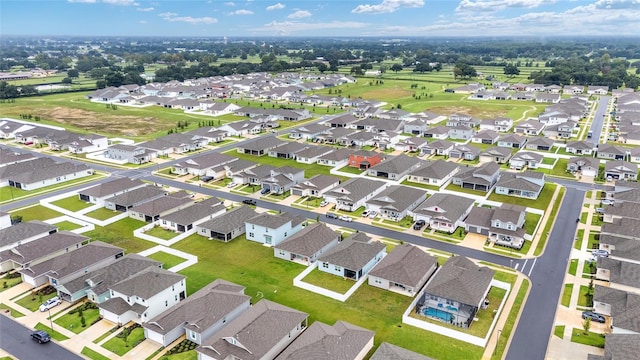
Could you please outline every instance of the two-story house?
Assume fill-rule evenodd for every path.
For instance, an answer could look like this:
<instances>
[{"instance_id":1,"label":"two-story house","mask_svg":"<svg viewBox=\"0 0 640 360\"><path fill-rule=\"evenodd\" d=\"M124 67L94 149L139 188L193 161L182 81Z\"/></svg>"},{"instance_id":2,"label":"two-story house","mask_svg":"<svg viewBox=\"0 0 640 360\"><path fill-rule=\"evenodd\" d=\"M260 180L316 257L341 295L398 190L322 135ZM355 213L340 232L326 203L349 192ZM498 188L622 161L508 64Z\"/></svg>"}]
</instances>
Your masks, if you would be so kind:
<instances>
[{"instance_id":1,"label":"two-story house","mask_svg":"<svg viewBox=\"0 0 640 360\"><path fill-rule=\"evenodd\" d=\"M306 219L301 216L285 212L278 214L272 214L265 212L257 215L245 221L245 227L246 239L270 246L276 246L284 240L302 230L305 223Z\"/></svg>"}]
</instances>

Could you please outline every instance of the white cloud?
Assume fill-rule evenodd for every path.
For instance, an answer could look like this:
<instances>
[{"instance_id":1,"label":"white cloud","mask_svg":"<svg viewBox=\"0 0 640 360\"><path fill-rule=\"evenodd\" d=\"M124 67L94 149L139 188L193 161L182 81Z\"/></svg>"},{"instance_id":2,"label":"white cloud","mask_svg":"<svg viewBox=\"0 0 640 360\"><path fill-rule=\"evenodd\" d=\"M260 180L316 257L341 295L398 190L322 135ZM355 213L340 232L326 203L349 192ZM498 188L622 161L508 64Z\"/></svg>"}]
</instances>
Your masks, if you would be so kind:
<instances>
[{"instance_id":1,"label":"white cloud","mask_svg":"<svg viewBox=\"0 0 640 360\"><path fill-rule=\"evenodd\" d=\"M266 10L269 11L283 9L285 8L285 5L281 3L277 3L273 5L271 5L266 7Z\"/></svg>"},{"instance_id":2,"label":"white cloud","mask_svg":"<svg viewBox=\"0 0 640 360\"><path fill-rule=\"evenodd\" d=\"M169 12L166 12L158 14L158 16L165 18L167 18L174 17L178 15L177 13Z\"/></svg>"},{"instance_id":3,"label":"white cloud","mask_svg":"<svg viewBox=\"0 0 640 360\"><path fill-rule=\"evenodd\" d=\"M234 6L237 5L233 2L225 2L224 4L228 6Z\"/></svg>"},{"instance_id":4,"label":"white cloud","mask_svg":"<svg viewBox=\"0 0 640 360\"><path fill-rule=\"evenodd\" d=\"M229 15L252 15L255 13L252 11L244 9L239 9L241 10L237 10L230 13Z\"/></svg>"},{"instance_id":5,"label":"white cloud","mask_svg":"<svg viewBox=\"0 0 640 360\"><path fill-rule=\"evenodd\" d=\"M312 16L311 12L304 10L298 10L288 15L287 18L292 19L299 19L308 17Z\"/></svg>"},{"instance_id":6,"label":"white cloud","mask_svg":"<svg viewBox=\"0 0 640 360\"><path fill-rule=\"evenodd\" d=\"M381 4L365 4L359 5L350 12L354 13L375 14L391 13L396 11L402 8L419 8L424 6L424 0L382 0Z\"/></svg>"},{"instance_id":7,"label":"white cloud","mask_svg":"<svg viewBox=\"0 0 640 360\"><path fill-rule=\"evenodd\" d=\"M492 11L490 12L500 11L509 8L534 8L554 3L558 0L462 0L455 10L458 11Z\"/></svg>"},{"instance_id":8,"label":"white cloud","mask_svg":"<svg viewBox=\"0 0 640 360\"><path fill-rule=\"evenodd\" d=\"M189 16L177 16L178 14L171 12L164 12L166 13L157 14L165 20L171 22L183 22L195 25L198 24L213 24L218 22L217 18L207 17L200 17L196 18Z\"/></svg>"},{"instance_id":9,"label":"white cloud","mask_svg":"<svg viewBox=\"0 0 640 360\"><path fill-rule=\"evenodd\" d=\"M150 7L146 8L137 8L138 11L145 12L150 12L154 10L154 8L153 7Z\"/></svg>"},{"instance_id":10,"label":"white cloud","mask_svg":"<svg viewBox=\"0 0 640 360\"><path fill-rule=\"evenodd\" d=\"M92 4L100 2L113 5L128 6L139 6L140 4L134 0L67 0L67 2L72 3L83 3Z\"/></svg>"},{"instance_id":11,"label":"white cloud","mask_svg":"<svg viewBox=\"0 0 640 360\"><path fill-rule=\"evenodd\" d=\"M96 3L96 0L67 0L67 2L72 3Z\"/></svg>"},{"instance_id":12,"label":"white cloud","mask_svg":"<svg viewBox=\"0 0 640 360\"><path fill-rule=\"evenodd\" d=\"M147 21L143 20L140 20L139 23L145 25L143 24L147 24Z\"/></svg>"},{"instance_id":13,"label":"white cloud","mask_svg":"<svg viewBox=\"0 0 640 360\"><path fill-rule=\"evenodd\" d=\"M323 30L340 29L361 29L370 25L366 23L334 21L323 23L312 23L293 21L277 22L279 21L273 21L260 28L254 29L254 32L262 32L275 33L280 35L297 34L304 32Z\"/></svg>"}]
</instances>

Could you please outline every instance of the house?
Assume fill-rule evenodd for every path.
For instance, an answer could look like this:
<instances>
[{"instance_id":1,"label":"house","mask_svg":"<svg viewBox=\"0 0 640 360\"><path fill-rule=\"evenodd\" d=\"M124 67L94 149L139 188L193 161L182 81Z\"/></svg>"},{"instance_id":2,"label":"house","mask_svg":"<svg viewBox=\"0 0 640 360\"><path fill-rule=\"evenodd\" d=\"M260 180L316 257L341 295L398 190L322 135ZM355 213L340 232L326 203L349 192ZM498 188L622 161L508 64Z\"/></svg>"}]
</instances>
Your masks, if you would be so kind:
<instances>
[{"instance_id":1,"label":"house","mask_svg":"<svg viewBox=\"0 0 640 360\"><path fill-rule=\"evenodd\" d=\"M449 127L448 137L451 139L456 140L464 140L471 139L476 131L472 128L464 125L456 125L458 126Z\"/></svg>"},{"instance_id":2,"label":"house","mask_svg":"<svg viewBox=\"0 0 640 360\"><path fill-rule=\"evenodd\" d=\"M407 181L420 183L440 187L446 184L459 170L459 165L453 162L443 160L439 159L439 160L427 162L414 171L410 172L407 178Z\"/></svg>"},{"instance_id":3,"label":"house","mask_svg":"<svg viewBox=\"0 0 640 360\"><path fill-rule=\"evenodd\" d=\"M257 156L262 156L266 154L271 150L285 143L284 141L280 140L274 136L258 137L256 140L247 143L243 143L242 146L237 146L237 151L240 153L252 155Z\"/></svg>"},{"instance_id":4,"label":"house","mask_svg":"<svg viewBox=\"0 0 640 360\"><path fill-rule=\"evenodd\" d=\"M574 121L567 121L562 123L556 124L548 124L543 131L543 136L550 137L560 139L569 139L577 135L573 133L579 129L578 123Z\"/></svg>"},{"instance_id":5,"label":"house","mask_svg":"<svg viewBox=\"0 0 640 360\"><path fill-rule=\"evenodd\" d=\"M219 127L218 130L225 132L228 136L232 136L241 137L245 135L251 135L260 134L264 129L264 124L252 121L246 120L242 120L240 121L230 122Z\"/></svg>"},{"instance_id":6,"label":"house","mask_svg":"<svg viewBox=\"0 0 640 360\"><path fill-rule=\"evenodd\" d=\"M374 151L363 150L359 150L349 154L348 166L363 170L368 169L380 163L385 159L384 154L379 153Z\"/></svg>"},{"instance_id":7,"label":"house","mask_svg":"<svg viewBox=\"0 0 640 360\"><path fill-rule=\"evenodd\" d=\"M410 213L414 221L423 220L428 224L431 229L451 233L455 232L458 227L464 226L464 220L471 210L475 200L466 197L442 193L436 193L414 208Z\"/></svg>"},{"instance_id":8,"label":"house","mask_svg":"<svg viewBox=\"0 0 640 360\"><path fill-rule=\"evenodd\" d=\"M248 360L259 359L273 359L295 340L300 333L307 328L308 314L296 310L267 300L263 299L238 316L210 338L203 341L201 345L196 348L199 360L217 360L240 359Z\"/></svg>"},{"instance_id":9,"label":"house","mask_svg":"<svg viewBox=\"0 0 640 360\"><path fill-rule=\"evenodd\" d=\"M637 320L637 315L640 310L640 294L635 293L622 290L611 287L596 284L594 288L593 297L593 311L597 313L611 318L611 328L613 334L636 334L640 333L640 325Z\"/></svg>"},{"instance_id":10,"label":"house","mask_svg":"<svg viewBox=\"0 0 640 360\"><path fill-rule=\"evenodd\" d=\"M161 217L170 213L184 208L193 204L192 195L183 190L178 192L149 201L132 207L128 209L128 217L149 223L157 220Z\"/></svg>"},{"instance_id":11,"label":"house","mask_svg":"<svg viewBox=\"0 0 640 360\"><path fill-rule=\"evenodd\" d=\"M538 103L558 103L561 99L561 95L559 94L547 93L536 93L535 98L535 102Z\"/></svg>"},{"instance_id":12,"label":"house","mask_svg":"<svg viewBox=\"0 0 640 360\"><path fill-rule=\"evenodd\" d=\"M295 159L297 153L306 149L310 146L296 142L287 142L274 148L268 151L268 156L277 158L282 159Z\"/></svg>"},{"instance_id":13,"label":"house","mask_svg":"<svg viewBox=\"0 0 640 360\"><path fill-rule=\"evenodd\" d=\"M546 137L534 137L528 139L524 148L528 150L539 151L551 151L555 143L554 140L550 139Z\"/></svg>"},{"instance_id":14,"label":"house","mask_svg":"<svg viewBox=\"0 0 640 360\"><path fill-rule=\"evenodd\" d=\"M597 150L596 157L601 159L614 160L624 161L626 157L627 153L626 149L622 147L605 143L606 144L600 144Z\"/></svg>"},{"instance_id":15,"label":"house","mask_svg":"<svg viewBox=\"0 0 640 360\"><path fill-rule=\"evenodd\" d=\"M545 178L545 174L540 172L527 171L521 173L505 172L501 175L495 187L495 193L497 194L520 197L528 198L533 200L537 199L544 186Z\"/></svg>"},{"instance_id":16,"label":"house","mask_svg":"<svg viewBox=\"0 0 640 360\"><path fill-rule=\"evenodd\" d=\"M217 279L190 296L142 324L145 334L145 338L166 347L182 336L199 345L222 329L227 323L231 322L250 308L250 302L251 298L244 293L245 287L221 279Z\"/></svg>"},{"instance_id":17,"label":"house","mask_svg":"<svg viewBox=\"0 0 640 360\"><path fill-rule=\"evenodd\" d=\"M638 271L640 271L640 264L607 257L597 257L597 271L595 275L595 279L610 282L612 286L621 285L633 288L638 288Z\"/></svg>"},{"instance_id":18,"label":"house","mask_svg":"<svg viewBox=\"0 0 640 360\"><path fill-rule=\"evenodd\" d=\"M435 140L435 141L428 143L424 145L420 148L420 156L426 155L429 156L433 155L442 156L449 156L450 152L454 149L455 143L445 140Z\"/></svg>"},{"instance_id":19,"label":"house","mask_svg":"<svg viewBox=\"0 0 640 360\"><path fill-rule=\"evenodd\" d=\"M5 251L20 245L28 243L35 240L57 232L59 227L36 220L26 222L23 222L0 229L0 251Z\"/></svg>"},{"instance_id":20,"label":"house","mask_svg":"<svg viewBox=\"0 0 640 360\"><path fill-rule=\"evenodd\" d=\"M208 139L196 135L192 135L176 133L173 133L156 139L138 144L139 146L156 152L160 156L167 156L170 154L181 154L200 149L207 145Z\"/></svg>"},{"instance_id":21,"label":"house","mask_svg":"<svg viewBox=\"0 0 640 360\"><path fill-rule=\"evenodd\" d=\"M338 245L342 234L330 229L325 223L315 223L308 225L301 230L283 240L278 244L274 246L274 257L282 259L297 262L307 265L315 263L317 259L334 247Z\"/></svg>"},{"instance_id":22,"label":"house","mask_svg":"<svg viewBox=\"0 0 640 360\"><path fill-rule=\"evenodd\" d=\"M290 188L291 194L303 197L305 196L310 197L319 198L323 197L324 193L339 185L341 181L340 178L328 175L319 174L296 184Z\"/></svg>"},{"instance_id":23,"label":"house","mask_svg":"<svg viewBox=\"0 0 640 360\"><path fill-rule=\"evenodd\" d=\"M304 181L304 170L294 167L285 166L271 170L268 176L261 179L261 190L268 191L273 194L283 194L291 189L295 185L300 182Z\"/></svg>"},{"instance_id":24,"label":"house","mask_svg":"<svg viewBox=\"0 0 640 360\"><path fill-rule=\"evenodd\" d=\"M603 208L604 212L603 217L603 221L607 223L613 223L614 219L629 218L633 219L640 220L640 204L632 202L621 202L615 205L610 205Z\"/></svg>"},{"instance_id":25,"label":"house","mask_svg":"<svg viewBox=\"0 0 640 360\"><path fill-rule=\"evenodd\" d=\"M72 233L68 231L59 231L25 243L20 244L6 250L0 251L0 272L5 272L37 264L51 258L76 249L83 245L84 242L88 242L89 238L82 235Z\"/></svg>"},{"instance_id":26,"label":"house","mask_svg":"<svg viewBox=\"0 0 640 360\"><path fill-rule=\"evenodd\" d=\"M610 258L622 260L626 262L640 263L640 243L634 238L623 237L610 234L600 234L600 249L608 250Z\"/></svg>"},{"instance_id":27,"label":"house","mask_svg":"<svg viewBox=\"0 0 640 360\"><path fill-rule=\"evenodd\" d=\"M347 113L347 114L340 115L332 118L326 121L325 124L332 128L337 128L346 127L353 123L357 122L360 119L351 114Z\"/></svg>"},{"instance_id":28,"label":"house","mask_svg":"<svg viewBox=\"0 0 640 360\"><path fill-rule=\"evenodd\" d=\"M422 355L397 346L386 342L383 342L376 350L371 357L370 360L433 360L433 359Z\"/></svg>"},{"instance_id":29,"label":"house","mask_svg":"<svg viewBox=\"0 0 640 360\"><path fill-rule=\"evenodd\" d=\"M464 328L469 328L478 311L484 303L489 292L495 271L485 266L478 266L464 256L453 256L432 276L419 297L415 310L417 314Z\"/></svg>"},{"instance_id":30,"label":"house","mask_svg":"<svg viewBox=\"0 0 640 360\"><path fill-rule=\"evenodd\" d=\"M499 138L497 145L499 147L514 148L519 149L523 148L528 138L515 134L505 134Z\"/></svg>"},{"instance_id":31,"label":"house","mask_svg":"<svg viewBox=\"0 0 640 360\"><path fill-rule=\"evenodd\" d=\"M161 227L170 230L182 233L189 231L194 228L194 226L223 214L227 211L225 207L220 199L213 197L196 203L188 207L168 214L160 217L159 222Z\"/></svg>"},{"instance_id":32,"label":"house","mask_svg":"<svg viewBox=\"0 0 640 360\"><path fill-rule=\"evenodd\" d=\"M187 296L185 276L181 275L159 268L149 268L112 285L109 289L111 297L98 305L100 316L104 319L121 326L132 321L139 324L152 319L179 302L185 300Z\"/></svg>"},{"instance_id":33,"label":"house","mask_svg":"<svg viewBox=\"0 0 640 360\"><path fill-rule=\"evenodd\" d=\"M497 143L500 137L499 133L493 130L481 130L472 137L471 140L472 143L489 144L493 144Z\"/></svg>"},{"instance_id":34,"label":"house","mask_svg":"<svg viewBox=\"0 0 640 360\"><path fill-rule=\"evenodd\" d=\"M415 152L419 151L419 149L427 144L427 140L422 137L410 137L403 140L396 144L395 149L398 150L408 152Z\"/></svg>"},{"instance_id":35,"label":"house","mask_svg":"<svg viewBox=\"0 0 640 360\"><path fill-rule=\"evenodd\" d=\"M565 85L563 88L563 94L577 95L585 93L584 92L584 86L580 85Z\"/></svg>"},{"instance_id":36,"label":"house","mask_svg":"<svg viewBox=\"0 0 640 360\"><path fill-rule=\"evenodd\" d=\"M243 205L197 225L196 226L196 232L200 235L208 238L227 242L232 240L245 233L245 222L256 215L255 209Z\"/></svg>"},{"instance_id":37,"label":"house","mask_svg":"<svg viewBox=\"0 0 640 360\"><path fill-rule=\"evenodd\" d=\"M336 149L326 154L319 156L316 162L319 165L330 166L338 168L345 166L349 163L349 159L353 151L348 149L340 148L341 149Z\"/></svg>"},{"instance_id":38,"label":"house","mask_svg":"<svg viewBox=\"0 0 640 360\"><path fill-rule=\"evenodd\" d=\"M573 157L568 160L567 165L567 171L573 173L580 172L581 176L593 177L597 177L599 170L600 160L590 157Z\"/></svg>"},{"instance_id":39,"label":"house","mask_svg":"<svg viewBox=\"0 0 640 360\"><path fill-rule=\"evenodd\" d=\"M447 139L449 136L449 128L445 126L435 126L437 127L430 128L425 131L424 131L423 135L425 138L429 138L443 140Z\"/></svg>"},{"instance_id":40,"label":"house","mask_svg":"<svg viewBox=\"0 0 640 360\"><path fill-rule=\"evenodd\" d=\"M489 161L491 162L486 162L476 167L462 167L456 175L452 178L452 183L467 189L476 190L486 192L490 190L497 181L500 173L500 166L497 162Z\"/></svg>"},{"instance_id":41,"label":"house","mask_svg":"<svg viewBox=\"0 0 640 360\"><path fill-rule=\"evenodd\" d=\"M296 162L308 164L314 164L318 162L320 158L334 151L334 149L328 146L307 146L306 148L295 153L295 158Z\"/></svg>"},{"instance_id":42,"label":"house","mask_svg":"<svg viewBox=\"0 0 640 360\"><path fill-rule=\"evenodd\" d=\"M504 246L517 249L521 249L524 244L525 238L525 232L523 228L526 216L525 208L521 206L503 203L499 208L473 207L465 221L465 231L472 233L486 235L488 240L493 242L497 245Z\"/></svg>"},{"instance_id":43,"label":"house","mask_svg":"<svg viewBox=\"0 0 640 360\"><path fill-rule=\"evenodd\" d=\"M357 281L368 273L386 254L386 245L378 241L371 241L370 237L363 233L358 232L351 235L323 255L318 258L317 268L321 271L345 278Z\"/></svg>"},{"instance_id":44,"label":"house","mask_svg":"<svg viewBox=\"0 0 640 360\"><path fill-rule=\"evenodd\" d=\"M604 354L603 356L591 354L588 355L588 360L608 360L621 359L632 360L636 354L640 353L640 335L633 333L626 334L618 333L605 333L604 350Z\"/></svg>"},{"instance_id":45,"label":"house","mask_svg":"<svg viewBox=\"0 0 640 360\"><path fill-rule=\"evenodd\" d=\"M366 202L367 209L374 210L378 212L383 219L388 219L394 221L399 221L403 219L407 216L409 211L415 208L419 204L426 199L427 193L426 191L399 185L391 185Z\"/></svg>"},{"instance_id":46,"label":"house","mask_svg":"<svg viewBox=\"0 0 640 360\"><path fill-rule=\"evenodd\" d=\"M510 148L504 147L490 147L480 154L479 157L480 162L484 163L489 162L494 162L498 164L503 164L508 162L512 156L512 152Z\"/></svg>"},{"instance_id":47,"label":"house","mask_svg":"<svg viewBox=\"0 0 640 360\"><path fill-rule=\"evenodd\" d=\"M148 186L136 188L105 199L104 202L104 207L110 210L122 212L126 212L133 207L159 198L168 195L167 190L157 186L146 185Z\"/></svg>"},{"instance_id":48,"label":"house","mask_svg":"<svg viewBox=\"0 0 640 360\"><path fill-rule=\"evenodd\" d=\"M289 134L289 138L296 139L301 139L309 141L310 140L314 140L318 135L327 130L327 127L321 124L306 124L291 130Z\"/></svg>"},{"instance_id":49,"label":"house","mask_svg":"<svg viewBox=\"0 0 640 360\"><path fill-rule=\"evenodd\" d=\"M362 206L364 206L366 201L372 198L384 189L385 182L381 181L358 177L354 177L346 181L326 192L324 196L326 201L336 204L336 210L355 211Z\"/></svg>"},{"instance_id":50,"label":"house","mask_svg":"<svg viewBox=\"0 0 640 360\"><path fill-rule=\"evenodd\" d=\"M544 157L543 155L531 152L521 151L513 155L509 161L510 169L517 170L521 170L525 168L530 169L537 169L542 162Z\"/></svg>"},{"instance_id":51,"label":"house","mask_svg":"<svg viewBox=\"0 0 640 360\"><path fill-rule=\"evenodd\" d=\"M79 277L85 273L106 266L125 254L123 249L100 241L94 241L75 250L61 254L57 256L36 264L30 264L19 271L24 282L34 287L38 287L45 284L50 284L54 286L61 284Z\"/></svg>"},{"instance_id":52,"label":"house","mask_svg":"<svg viewBox=\"0 0 640 360\"><path fill-rule=\"evenodd\" d=\"M306 218L286 212L278 214L272 214L265 212L245 220L245 231L247 240L254 241L269 246L275 246L279 244L285 239L301 230L306 223Z\"/></svg>"},{"instance_id":53,"label":"house","mask_svg":"<svg viewBox=\"0 0 640 360\"><path fill-rule=\"evenodd\" d=\"M373 347L374 332L351 324L340 320L338 320L332 327L319 321L315 322L288 346L281 354L276 357L276 360L307 360L314 357L315 353L319 357L330 359L359 360L364 359L367 354Z\"/></svg>"},{"instance_id":54,"label":"house","mask_svg":"<svg viewBox=\"0 0 640 360\"><path fill-rule=\"evenodd\" d=\"M87 188L78 191L79 200L102 206L103 206L106 199L123 193L129 191L144 187L148 184L138 179L131 179L127 177L121 177Z\"/></svg>"},{"instance_id":55,"label":"house","mask_svg":"<svg viewBox=\"0 0 640 360\"><path fill-rule=\"evenodd\" d=\"M617 179L632 180L637 180L638 176L638 165L633 163L617 160L612 161L607 161L605 164L605 168L604 177L607 178Z\"/></svg>"},{"instance_id":56,"label":"house","mask_svg":"<svg viewBox=\"0 0 640 360\"><path fill-rule=\"evenodd\" d=\"M373 269L369 272L368 281L369 285L413 297L419 292L438 267L437 258L429 254L417 247L409 244L403 244L397 246Z\"/></svg>"},{"instance_id":57,"label":"house","mask_svg":"<svg viewBox=\"0 0 640 360\"><path fill-rule=\"evenodd\" d=\"M514 126L514 133L523 135L538 136L542 131L544 127L544 124L538 121L532 120L526 120L521 122Z\"/></svg>"},{"instance_id":58,"label":"house","mask_svg":"<svg viewBox=\"0 0 640 360\"><path fill-rule=\"evenodd\" d=\"M395 157L391 157L370 168L367 172L369 176L373 176L393 180L401 181L410 172L417 169L422 163L421 159L403 154L401 154Z\"/></svg>"},{"instance_id":59,"label":"house","mask_svg":"<svg viewBox=\"0 0 640 360\"><path fill-rule=\"evenodd\" d=\"M508 132L513 126L513 120L508 118L496 118L498 119L483 120L480 124L480 130L491 130L499 132Z\"/></svg>"},{"instance_id":60,"label":"house","mask_svg":"<svg viewBox=\"0 0 640 360\"><path fill-rule=\"evenodd\" d=\"M58 163L48 158L42 158L0 167L0 187L8 185L22 190L29 191L93 175L93 170L86 165L67 162Z\"/></svg>"},{"instance_id":61,"label":"house","mask_svg":"<svg viewBox=\"0 0 640 360\"><path fill-rule=\"evenodd\" d=\"M212 126L203 126L205 127L200 127L191 131L186 132L185 134L193 136L198 136L205 139L209 143L218 143L224 141L228 136L228 132L224 130L219 129Z\"/></svg>"},{"instance_id":62,"label":"house","mask_svg":"<svg viewBox=\"0 0 640 360\"><path fill-rule=\"evenodd\" d=\"M472 145L460 144L455 144L454 148L449 151L449 157L455 159L460 159L469 161L473 161L478 158L479 154L482 152L480 148Z\"/></svg>"},{"instance_id":63,"label":"house","mask_svg":"<svg viewBox=\"0 0 640 360\"><path fill-rule=\"evenodd\" d=\"M607 95L609 91L609 87L607 86L587 86L587 94L592 95Z\"/></svg>"},{"instance_id":64,"label":"house","mask_svg":"<svg viewBox=\"0 0 640 360\"><path fill-rule=\"evenodd\" d=\"M585 141L569 141L566 145L566 152L571 154L580 155L592 155L594 152L594 146L592 143Z\"/></svg>"},{"instance_id":65,"label":"house","mask_svg":"<svg viewBox=\"0 0 640 360\"><path fill-rule=\"evenodd\" d=\"M158 156L156 151L139 146L123 144L115 144L108 147L105 151L103 155L106 159L121 160L130 163L138 165L150 162L150 161Z\"/></svg>"},{"instance_id":66,"label":"house","mask_svg":"<svg viewBox=\"0 0 640 360\"><path fill-rule=\"evenodd\" d=\"M260 165L248 168L242 171L237 172L232 175L232 181L237 184L261 185L263 179L271 176L271 172L277 169L273 166L269 165Z\"/></svg>"},{"instance_id":67,"label":"house","mask_svg":"<svg viewBox=\"0 0 640 360\"><path fill-rule=\"evenodd\" d=\"M315 142L325 143L330 144L336 145L337 144L341 144L341 142L346 140L349 136L354 134L358 132L357 130L349 128L340 127L338 128L329 128L324 132L318 135L314 141Z\"/></svg>"},{"instance_id":68,"label":"house","mask_svg":"<svg viewBox=\"0 0 640 360\"><path fill-rule=\"evenodd\" d=\"M20 163L26 161L30 161L36 159L33 155L29 153L20 153L16 152L11 149L0 149L0 167Z\"/></svg>"},{"instance_id":69,"label":"house","mask_svg":"<svg viewBox=\"0 0 640 360\"><path fill-rule=\"evenodd\" d=\"M195 176L205 176L208 170L212 169L212 168L221 166L236 160L236 158L225 154L215 153L209 153L207 154L191 158L187 160L176 164L172 166L171 171L172 173L180 175L185 175L189 174Z\"/></svg>"}]
</instances>

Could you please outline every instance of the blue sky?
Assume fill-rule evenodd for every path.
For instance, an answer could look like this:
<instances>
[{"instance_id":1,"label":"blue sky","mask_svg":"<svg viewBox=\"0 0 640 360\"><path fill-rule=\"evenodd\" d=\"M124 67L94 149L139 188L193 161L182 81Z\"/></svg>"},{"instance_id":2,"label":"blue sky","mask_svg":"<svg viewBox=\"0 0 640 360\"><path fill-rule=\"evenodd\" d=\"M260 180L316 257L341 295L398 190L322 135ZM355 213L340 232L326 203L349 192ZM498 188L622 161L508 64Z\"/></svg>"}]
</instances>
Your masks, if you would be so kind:
<instances>
[{"instance_id":1,"label":"blue sky","mask_svg":"<svg viewBox=\"0 0 640 360\"><path fill-rule=\"evenodd\" d=\"M640 32L640 0L368 0L330 0L322 1L250 0L236 1L214 0L166 0L156 1L134 0L0 0L0 34L25 35L211 36L385 36L560 36L627 35L638 36Z\"/></svg>"}]
</instances>

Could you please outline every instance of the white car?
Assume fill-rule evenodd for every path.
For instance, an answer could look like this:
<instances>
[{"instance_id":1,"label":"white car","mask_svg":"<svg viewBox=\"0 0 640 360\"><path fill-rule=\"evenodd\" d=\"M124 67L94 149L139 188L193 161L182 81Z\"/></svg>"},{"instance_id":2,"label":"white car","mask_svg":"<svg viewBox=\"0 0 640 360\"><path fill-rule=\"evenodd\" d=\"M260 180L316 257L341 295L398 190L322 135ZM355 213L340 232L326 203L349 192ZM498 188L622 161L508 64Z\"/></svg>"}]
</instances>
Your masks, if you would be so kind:
<instances>
[{"instance_id":1,"label":"white car","mask_svg":"<svg viewBox=\"0 0 640 360\"><path fill-rule=\"evenodd\" d=\"M601 249L597 249L592 251L592 255L595 257L607 257L609 256L609 252L606 250Z\"/></svg>"},{"instance_id":2,"label":"white car","mask_svg":"<svg viewBox=\"0 0 640 360\"><path fill-rule=\"evenodd\" d=\"M321 207L323 207L329 204L328 203L326 200L323 200L319 205Z\"/></svg>"},{"instance_id":3,"label":"white car","mask_svg":"<svg viewBox=\"0 0 640 360\"><path fill-rule=\"evenodd\" d=\"M232 188L236 186L237 184L233 182L230 183L225 186L228 188Z\"/></svg>"},{"instance_id":4,"label":"white car","mask_svg":"<svg viewBox=\"0 0 640 360\"><path fill-rule=\"evenodd\" d=\"M362 217L368 217L371 212L371 210L367 209L362 212Z\"/></svg>"},{"instance_id":5,"label":"white car","mask_svg":"<svg viewBox=\"0 0 640 360\"><path fill-rule=\"evenodd\" d=\"M42 312L48 311L50 309L61 304L61 300L57 296L48 300L39 307L39 310Z\"/></svg>"},{"instance_id":6,"label":"white car","mask_svg":"<svg viewBox=\"0 0 640 360\"><path fill-rule=\"evenodd\" d=\"M339 219L347 222L351 222L354 220L350 217L345 215L341 215L340 214Z\"/></svg>"},{"instance_id":7,"label":"white car","mask_svg":"<svg viewBox=\"0 0 640 360\"><path fill-rule=\"evenodd\" d=\"M373 210L371 210L371 211L368 216L368 217L373 219L374 218L377 216L377 211Z\"/></svg>"}]
</instances>

